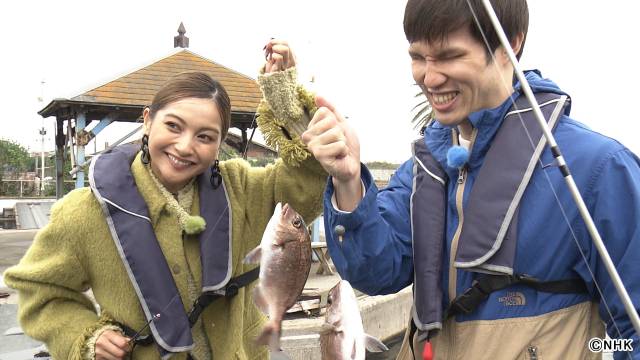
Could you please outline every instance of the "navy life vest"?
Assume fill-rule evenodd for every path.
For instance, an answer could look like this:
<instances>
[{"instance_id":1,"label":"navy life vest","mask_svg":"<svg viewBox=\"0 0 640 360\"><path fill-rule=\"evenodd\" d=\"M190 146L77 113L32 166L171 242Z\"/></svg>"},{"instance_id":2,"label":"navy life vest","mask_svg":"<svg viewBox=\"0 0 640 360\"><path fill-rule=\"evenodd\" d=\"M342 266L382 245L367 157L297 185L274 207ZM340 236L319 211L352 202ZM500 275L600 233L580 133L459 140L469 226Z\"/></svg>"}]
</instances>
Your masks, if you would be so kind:
<instances>
[{"instance_id":1,"label":"navy life vest","mask_svg":"<svg viewBox=\"0 0 640 360\"><path fill-rule=\"evenodd\" d=\"M209 303L220 297L235 295L239 288L256 279L260 270L256 269L231 280L232 266L232 243L230 203L223 183L221 187L213 188L209 181L211 168L197 177L200 208L200 215L205 219L207 226L199 235L202 270L202 293L189 313L185 312L183 303L153 229L147 205L137 188L130 168L140 148L134 145L123 145L101 154L92 160L89 175L91 188L102 208L111 234L149 325L152 336L148 343L156 342L163 359L173 353L190 351L194 346L190 330L200 314ZM125 333L132 331L125 326ZM154 314L162 314L158 319Z\"/></svg>"},{"instance_id":2,"label":"navy life vest","mask_svg":"<svg viewBox=\"0 0 640 360\"><path fill-rule=\"evenodd\" d=\"M442 271L447 271L443 267L444 246L446 233L447 185L449 180L446 173L431 153L423 138L413 143L414 163L413 190L410 203L414 264L414 304L412 315L414 325L426 338L430 331L440 329L447 317L472 311L494 291L502 289L517 283L531 286L540 291L561 293L586 291L585 283L577 279L542 282L523 274L513 274L513 268L517 240L518 206L546 144L546 140L525 97L520 96L507 114L492 142L474 183L464 211L464 217L454 264L455 268L486 274L479 276L472 286L455 299L447 309L443 309ZM568 102L568 96L550 93L537 93L536 97L550 128L554 128Z\"/></svg>"}]
</instances>

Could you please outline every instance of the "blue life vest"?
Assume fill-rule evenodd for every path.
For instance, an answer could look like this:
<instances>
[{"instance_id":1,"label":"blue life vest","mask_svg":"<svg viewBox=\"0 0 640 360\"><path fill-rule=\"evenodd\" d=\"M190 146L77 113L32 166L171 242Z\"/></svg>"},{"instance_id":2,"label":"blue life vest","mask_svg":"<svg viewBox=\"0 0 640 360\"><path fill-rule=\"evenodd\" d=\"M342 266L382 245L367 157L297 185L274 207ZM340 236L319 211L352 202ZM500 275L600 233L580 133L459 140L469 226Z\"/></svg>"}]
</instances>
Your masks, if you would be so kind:
<instances>
[{"instance_id":1,"label":"blue life vest","mask_svg":"<svg viewBox=\"0 0 640 360\"><path fill-rule=\"evenodd\" d=\"M492 143L470 193L458 242L453 267L490 275L484 276L470 288L454 300L449 308L443 309L443 292L442 285L445 242L448 175L433 156L423 138L413 143L414 163L413 190L410 203L414 268L414 306L412 310L412 317L415 327L427 336L431 330L440 329L446 317L462 312L470 312L493 291L518 283L532 286L540 291L555 292L582 292L586 290L582 281L564 280L542 283L523 274L513 274L513 268L517 240L518 206L546 144L546 140L525 97L521 95L508 112ZM552 130L568 102L567 96L551 93L537 93L536 98L549 125Z\"/></svg>"}]
</instances>

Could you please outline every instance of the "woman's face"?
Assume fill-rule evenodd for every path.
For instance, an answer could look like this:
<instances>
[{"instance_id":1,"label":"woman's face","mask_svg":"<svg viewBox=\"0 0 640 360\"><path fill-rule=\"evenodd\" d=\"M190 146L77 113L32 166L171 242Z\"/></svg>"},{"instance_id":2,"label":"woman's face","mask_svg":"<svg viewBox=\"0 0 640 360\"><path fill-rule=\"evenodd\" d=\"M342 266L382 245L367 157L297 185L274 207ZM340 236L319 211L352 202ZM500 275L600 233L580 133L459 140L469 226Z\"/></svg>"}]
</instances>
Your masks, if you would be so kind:
<instances>
[{"instance_id":1,"label":"woman's face","mask_svg":"<svg viewBox=\"0 0 640 360\"><path fill-rule=\"evenodd\" d=\"M151 160L150 166L159 180L170 192L175 193L182 188L193 178L203 172L212 165L217 156L221 141L222 122L217 104L211 99L191 98L186 98L174 102L157 111L153 120L150 116L148 107L143 112L145 131L149 138L149 152Z\"/></svg>"}]
</instances>

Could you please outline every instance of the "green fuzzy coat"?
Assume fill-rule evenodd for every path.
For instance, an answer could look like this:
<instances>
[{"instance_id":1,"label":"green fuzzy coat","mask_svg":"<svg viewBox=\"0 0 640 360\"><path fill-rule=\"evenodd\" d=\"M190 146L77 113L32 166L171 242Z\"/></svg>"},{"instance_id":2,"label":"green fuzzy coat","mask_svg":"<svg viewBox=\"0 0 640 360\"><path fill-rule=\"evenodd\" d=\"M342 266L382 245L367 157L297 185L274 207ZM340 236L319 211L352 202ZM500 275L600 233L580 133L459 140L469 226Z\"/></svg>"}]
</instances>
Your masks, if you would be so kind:
<instances>
[{"instance_id":1,"label":"green fuzzy coat","mask_svg":"<svg viewBox=\"0 0 640 360\"><path fill-rule=\"evenodd\" d=\"M89 188L82 188L71 192L57 203L52 210L49 224L36 235L34 242L18 265L7 270L4 275L5 284L19 291L19 322L28 335L46 344L54 359L82 359L85 344L95 331L114 320L125 324L134 329L141 329L146 322L135 292L112 239L100 206ZM232 210L232 265L234 278L254 267L242 263L244 256L259 243L263 232L277 202L290 203L308 223L320 214L326 174L315 160L307 159L298 167L288 166L280 160L265 168L253 168L244 160L223 161L220 166ZM253 342L265 319L253 303L251 295L254 284L244 288L233 299L222 299L215 302L202 313L202 320L215 359L268 359L267 347L258 347ZM188 301L188 273L192 272L200 289L201 268L199 243L196 235L186 237L183 244L181 231L176 214L167 206L167 202L137 156L131 167L137 186L148 207L155 232L187 311L191 305ZM136 347L135 359L158 359L159 354L154 346ZM100 317L89 298L83 292L91 289L100 309ZM199 214L198 194L195 194L192 214ZM178 354L171 359L185 359L187 354Z\"/></svg>"}]
</instances>

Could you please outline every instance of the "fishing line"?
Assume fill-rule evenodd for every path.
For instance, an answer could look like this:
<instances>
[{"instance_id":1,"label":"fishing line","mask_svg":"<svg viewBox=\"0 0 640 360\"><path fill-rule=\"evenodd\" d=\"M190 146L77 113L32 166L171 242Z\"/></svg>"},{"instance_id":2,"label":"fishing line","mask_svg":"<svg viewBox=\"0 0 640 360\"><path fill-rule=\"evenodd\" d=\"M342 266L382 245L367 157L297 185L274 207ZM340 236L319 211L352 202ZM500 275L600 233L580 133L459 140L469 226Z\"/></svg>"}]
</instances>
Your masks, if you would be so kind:
<instances>
[{"instance_id":1,"label":"fishing line","mask_svg":"<svg viewBox=\"0 0 640 360\"><path fill-rule=\"evenodd\" d=\"M590 266L584 251L580 245L574 230L570 222L563 206L555 190L554 189L548 173L544 170L543 172L548 185L554 196L556 202L562 214L563 218L569 229L572 237L587 268L603 303L617 333L619 338L622 338L621 333L613 316L608 303L605 298L602 290L598 283L594 273ZM489 53L492 58L494 66L497 66L497 60L492 52L486 35L480 24L479 20L470 0L466 0L472 15L475 23L481 34ZM532 147L535 151L535 145L527 128L524 123L524 119L519 111L516 115L517 115L524 129ZM501 83L510 93L513 87L508 85L506 80L500 75ZM518 110L513 97L509 95L509 98L514 108ZM544 169L545 167L540 158L538 161L539 165ZM627 354L630 359L630 355L627 352Z\"/></svg>"}]
</instances>

